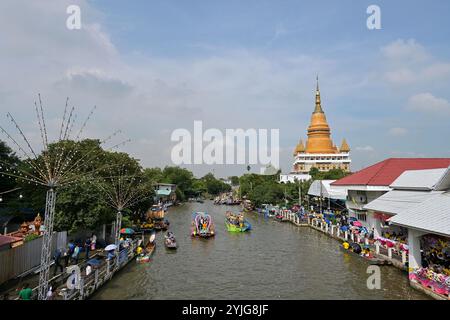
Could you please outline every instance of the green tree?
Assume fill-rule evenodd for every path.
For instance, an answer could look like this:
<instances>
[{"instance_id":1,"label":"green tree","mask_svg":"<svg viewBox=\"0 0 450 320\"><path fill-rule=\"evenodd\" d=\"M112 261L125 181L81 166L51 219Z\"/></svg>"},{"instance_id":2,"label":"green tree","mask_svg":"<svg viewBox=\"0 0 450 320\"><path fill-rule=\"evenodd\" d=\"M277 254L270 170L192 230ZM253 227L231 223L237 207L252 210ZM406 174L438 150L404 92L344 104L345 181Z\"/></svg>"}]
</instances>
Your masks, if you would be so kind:
<instances>
[{"instance_id":1,"label":"green tree","mask_svg":"<svg viewBox=\"0 0 450 320\"><path fill-rule=\"evenodd\" d=\"M229 180L231 181L232 186L238 186L239 184L239 177L237 176L231 176L230 178L229 176Z\"/></svg>"},{"instance_id":2,"label":"green tree","mask_svg":"<svg viewBox=\"0 0 450 320\"><path fill-rule=\"evenodd\" d=\"M0 140L0 168L15 168L19 166L20 162L18 158L13 151L5 142ZM4 175L0 175L0 192L8 191L16 187L17 187L17 183L15 179L11 177Z\"/></svg>"}]
</instances>

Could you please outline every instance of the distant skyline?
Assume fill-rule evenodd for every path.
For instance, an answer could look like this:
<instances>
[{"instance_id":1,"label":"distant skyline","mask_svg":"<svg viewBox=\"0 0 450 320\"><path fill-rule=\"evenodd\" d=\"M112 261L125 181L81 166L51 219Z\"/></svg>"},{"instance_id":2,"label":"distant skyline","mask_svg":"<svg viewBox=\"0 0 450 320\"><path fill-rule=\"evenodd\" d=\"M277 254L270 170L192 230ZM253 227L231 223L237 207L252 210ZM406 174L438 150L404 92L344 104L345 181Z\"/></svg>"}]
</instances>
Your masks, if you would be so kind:
<instances>
[{"instance_id":1,"label":"distant skyline","mask_svg":"<svg viewBox=\"0 0 450 320\"><path fill-rule=\"evenodd\" d=\"M10 126L5 115L9 110L23 125L27 135L37 142L40 135L35 122L33 105L38 93L42 95L54 137L67 95L83 117L95 104L98 108L85 135L102 138L114 129L121 129L133 142L120 149L139 159L145 167L171 165L170 153L174 143L170 141L171 132L178 128L192 129L195 120L202 120L206 128L249 128L280 129L280 168L286 173L291 170L293 150L300 138L306 141L306 132L314 106L315 76L319 75L322 103L336 146L345 138L351 147L352 172L389 157L450 157L450 43L449 1L250 1L169 1L73 1L60 0L42 1L8 0L0 2L0 124ZM221 177L245 173L247 166L218 166L196 165L187 167L199 176L211 171ZM367 6L375 4L381 8L381 30L367 30ZM73 4L81 7L81 30L68 30L66 8Z\"/></svg>"}]
</instances>

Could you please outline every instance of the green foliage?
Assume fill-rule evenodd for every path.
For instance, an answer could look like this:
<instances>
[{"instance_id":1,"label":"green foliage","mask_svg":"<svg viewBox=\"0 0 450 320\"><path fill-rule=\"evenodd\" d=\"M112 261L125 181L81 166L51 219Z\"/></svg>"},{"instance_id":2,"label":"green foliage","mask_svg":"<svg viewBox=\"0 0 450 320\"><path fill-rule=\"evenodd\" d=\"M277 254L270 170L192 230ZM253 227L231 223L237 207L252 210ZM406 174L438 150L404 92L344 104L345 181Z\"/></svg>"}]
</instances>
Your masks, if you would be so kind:
<instances>
[{"instance_id":1,"label":"green foliage","mask_svg":"<svg viewBox=\"0 0 450 320\"><path fill-rule=\"evenodd\" d=\"M5 142L0 140L0 167L14 168L19 165L19 159L12 150ZM0 175L0 192L8 191L13 189L17 187L17 183L15 179L7 176ZM2 196L5 199L12 198L18 196L15 194L6 194Z\"/></svg>"},{"instance_id":2,"label":"green foliage","mask_svg":"<svg viewBox=\"0 0 450 320\"><path fill-rule=\"evenodd\" d=\"M332 169L328 171L324 172L320 172L317 167L314 167L310 169L309 174L312 178L312 180L335 180L340 179L344 177L349 174L341 169Z\"/></svg>"},{"instance_id":3,"label":"green foliage","mask_svg":"<svg viewBox=\"0 0 450 320\"><path fill-rule=\"evenodd\" d=\"M278 204L283 202L284 196L284 190L282 185L278 183L278 175L267 175L249 174L245 174L240 177L239 181L241 196L246 197L253 202L256 206L260 206L261 204L266 203Z\"/></svg>"},{"instance_id":4,"label":"green foliage","mask_svg":"<svg viewBox=\"0 0 450 320\"><path fill-rule=\"evenodd\" d=\"M231 186L220 180L215 178L213 174L211 173L206 174L201 180L203 181L206 188L208 194L213 195L217 195L224 192L228 192L231 191Z\"/></svg>"},{"instance_id":5,"label":"green foliage","mask_svg":"<svg viewBox=\"0 0 450 320\"><path fill-rule=\"evenodd\" d=\"M36 239L40 236L38 235L33 233L32 234L28 234L26 237L25 235L24 242L28 242Z\"/></svg>"},{"instance_id":6,"label":"green foliage","mask_svg":"<svg viewBox=\"0 0 450 320\"><path fill-rule=\"evenodd\" d=\"M229 177L229 178L231 182L232 186L238 186L239 184L239 177L237 176L233 176Z\"/></svg>"}]
</instances>

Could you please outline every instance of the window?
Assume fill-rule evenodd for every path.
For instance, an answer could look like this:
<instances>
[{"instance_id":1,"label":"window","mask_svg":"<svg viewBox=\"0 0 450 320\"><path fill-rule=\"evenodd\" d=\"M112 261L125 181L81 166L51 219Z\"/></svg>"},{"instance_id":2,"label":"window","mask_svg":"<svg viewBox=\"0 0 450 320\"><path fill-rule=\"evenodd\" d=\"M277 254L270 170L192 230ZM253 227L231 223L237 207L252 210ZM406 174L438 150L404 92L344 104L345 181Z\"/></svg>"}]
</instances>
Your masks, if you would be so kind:
<instances>
[{"instance_id":1,"label":"window","mask_svg":"<svg viewBox=\"0 0 450 320\"><path fill-rule=\"evenodd\" d=\"M361 221L366 222L367 218L366 214L364 213L359 214L358 212L357 217L357 219Z\"/></svg>"}]
</instances>

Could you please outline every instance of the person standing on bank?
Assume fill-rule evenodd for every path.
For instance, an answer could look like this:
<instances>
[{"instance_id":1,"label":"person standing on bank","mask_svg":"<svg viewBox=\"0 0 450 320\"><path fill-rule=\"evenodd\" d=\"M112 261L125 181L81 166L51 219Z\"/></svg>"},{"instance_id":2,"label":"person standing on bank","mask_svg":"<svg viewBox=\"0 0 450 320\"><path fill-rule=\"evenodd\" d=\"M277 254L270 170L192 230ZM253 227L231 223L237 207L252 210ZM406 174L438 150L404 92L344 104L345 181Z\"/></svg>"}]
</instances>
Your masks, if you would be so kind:
<instances>
[{"instance_id":1,"label":"person standing on bank","mask_svg":"<svg viewBox=\"0 0 450 320\"><path fill-rule=\"evenodd\" d=\"M29 283L25 283L22 289L19 293L19 299L22 300L31 300L32 294L32 290L28 284Z\"/></svg>"},{"instance_id":2,"label":"person standing on bank","mask_svg":"<svg viewBox=\"0 0 450 320\"><path fill-rule=\"evenodd\" d=\"M58 268L60 268L62 274L63 270L64 270L62 265L61 262L62 251L61 248L57 248L59 249L56 249L54 257L55 262L54 273L54 277L57 273Z\"/></svg>"},{"instance_id":3,"label":"person standing on bank","mask_svg":"<svg viewBox=\"0 0 450 320\"><path fill-rule=\"evenodd\" d=\"M89 258L89 253L91 249L91 240L88 236L88 238L86 238L84 246L85 248L85 254L86 252L85 259L88 260Z\"/></svg>"},{"instance_id":4,"label":"person standing on bank","mask_svg":"<svg viewBox=\"0 0 450 320\"><path fill-rule=\"evenodd\" d=\"M80 247L77 242L73 251L73 253L71 257L74 261L74 264L78 264L79 255L80 251Z\"/></svg>"}]
</instances>

